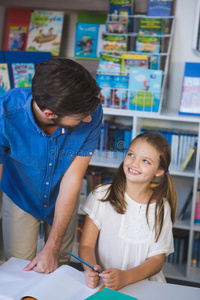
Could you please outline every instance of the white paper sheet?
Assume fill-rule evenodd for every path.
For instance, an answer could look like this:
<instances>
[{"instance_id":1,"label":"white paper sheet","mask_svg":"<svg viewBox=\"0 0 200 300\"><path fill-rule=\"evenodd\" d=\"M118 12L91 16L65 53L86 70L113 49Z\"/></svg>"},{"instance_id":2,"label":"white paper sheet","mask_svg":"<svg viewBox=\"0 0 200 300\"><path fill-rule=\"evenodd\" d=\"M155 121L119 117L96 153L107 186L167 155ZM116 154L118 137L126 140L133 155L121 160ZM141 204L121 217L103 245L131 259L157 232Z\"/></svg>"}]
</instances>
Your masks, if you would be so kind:
<instances>
[{"instance_id":1,"label":"white paper sheet","mask_svg":"<svg viewBox=\"0 0 200 300\"><path fill-rule=\"evenodd\" d=\"M101 282L96 289L91 289L86 286L84 278L84 273L75 269L72 267L65 265L62 266L52 273L46 274L38 273L34 271L30 271L26 272L22 269L29 263L28 261L16 258L12 258L0 266L0 299L5 299L2 297L9 297L13 300L20 300L24 296L31 296L36 298L39 300L82 300L96 292L100 288Z\"/></svg>"}]
</instances>

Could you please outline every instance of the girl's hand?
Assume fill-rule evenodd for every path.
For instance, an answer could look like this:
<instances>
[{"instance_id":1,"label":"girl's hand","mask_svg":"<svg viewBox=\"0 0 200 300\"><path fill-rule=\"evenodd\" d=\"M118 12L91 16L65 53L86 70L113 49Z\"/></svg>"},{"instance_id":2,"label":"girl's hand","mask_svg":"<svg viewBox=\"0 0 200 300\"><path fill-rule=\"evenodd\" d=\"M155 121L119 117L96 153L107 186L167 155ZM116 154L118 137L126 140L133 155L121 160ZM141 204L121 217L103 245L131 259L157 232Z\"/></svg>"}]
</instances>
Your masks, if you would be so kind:
<instances>
[{"instance_id":1,"label":"girl's hand","mask_svg":"<svg viewBox=\"0 0 200 300\"><path fill-rule=\"evenodd\" d=\"M124 271L117 269L112 268L105 271L104 270L102 274L99 274L99 277L101 277L106 287L112 289L117 290L125 286L126 285L124 277Z\"/></svg>"},{"instance_id":2,"label":"girl's hand","mask_svg":"<svg viewBox=\"0 0 200 300\"><path fill-rule=\"evenodd\" d=\"M85 281L87 286L91 288L95 288L98 284L100 277L99 278L99 273L94 271L91 269L87 269L85 272ZM96 270L102 271L101 267L99 265L95 265L94 268Z\"/></svg>"}]
</instances>

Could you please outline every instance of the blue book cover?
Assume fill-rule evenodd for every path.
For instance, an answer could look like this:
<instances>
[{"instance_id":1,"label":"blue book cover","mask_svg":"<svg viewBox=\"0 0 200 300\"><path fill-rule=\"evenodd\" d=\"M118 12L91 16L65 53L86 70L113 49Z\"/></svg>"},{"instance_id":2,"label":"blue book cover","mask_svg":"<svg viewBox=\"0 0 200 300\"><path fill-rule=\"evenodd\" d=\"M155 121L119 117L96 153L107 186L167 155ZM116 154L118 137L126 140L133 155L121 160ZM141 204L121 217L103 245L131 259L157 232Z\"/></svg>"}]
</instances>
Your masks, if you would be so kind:
<instances>
[{"instance_id":1,"label":"blue book cover","mask_svg":"<svg viewBox=\"0 0 200 300\"><path fill-rule=\"evenodd\" d=\"M199 115L200 113L200 63L193 63L185 62L185 67L183 79L182 90L180 103L179 112L181 114L192 114Z\"/></svg>"},{"instance_id":2,"label":"blue book cover","mask_svg":"<svg viewBox=\"0 0 200 300\"><path fill-rule=\"evenodd\" d=\"M120 75L118 76L113 76L112 85L112 94L111 96L112 100L111 100L114 105L115 108L121 108L125 109L127 108L128 98L128 88L129 76Z\"/></svg>"},{"instance_id":3,"label":"blue book cover","mask_svg":"<svg viewBox=\"0 0 200 300\"><path fill-rule=\"evenodd\" d=\"M96 76L96 80L98 85L101 89L100 95L100 99L102 104L102 106L109 107L113 106L112 105L111 98L112 78L113 80L112 75L97 74Z\"/></svg>"},{"instance_id":4,"label":"blue book cover","mask_svg":"<svg viewBox=\"0 0 200 300\"><path fill-rule=\"evenodd\" d=\"M159 108L162 79L163 71L161 70L154 70L138 68L134 68L130 74L129 83L129 109L132 110L145 111L154 112L158 112Z\"/></svg>"},{"instance_id":5,"label":"blue book cover","mask_svg":"<svg viewBox=\"0 0 200 300\"><path fill-rule=\"evenodd\" d=\"M132 140L132 129L125 129L124 136L124 152L126 153Z\"/></svg>"},{"instance_id":6,"label":"blue book cover","mask_svg":"<svg viewBox=\"0 0 200 300\"><path fill-rule=\"evenodd\" d=\"M147 12L147 16L171 16L171 13L173 0L148 0Z\"/></svg>"},{"instance_id":7,"label":"blue book cover","mask_svg":"<svg viewBox=\"0 0 200 300\"><path fill-rule=\"evenodd\" d=\"M87 58L96 58L97 56L97 48L98 36L98 32L99 24L86 23L78 22L76 26L76 31L75 50L75 55L76 57Z\"/></svg>"},{"instance_id":8,"label":"blue book cover","mask_svg":"<svg viewBox=\"0 0 200 300\"><path fill-rule=\"evenodd\" d=\"M32 63L12 63L11 66L12 66L13 76L14 88L24 87L28 87L31 86L31 82L33 77L35 73L35 65Z\"/></svg>"},{"instance_id":9,"label":"blue book cover","mask_svg":"<svg viewBox=\"0 0 200 300\"><path fill-rule=\"evenodd\" d=\"M110 20L113 21L123 22L127 22L128 26L128 31L131 32L132 32L133 28L133 22L131 17L129 16L133 15L133 7L134 1L132 0L110 0L109 3L109 8Z\"/></svg>"}]
</instances>

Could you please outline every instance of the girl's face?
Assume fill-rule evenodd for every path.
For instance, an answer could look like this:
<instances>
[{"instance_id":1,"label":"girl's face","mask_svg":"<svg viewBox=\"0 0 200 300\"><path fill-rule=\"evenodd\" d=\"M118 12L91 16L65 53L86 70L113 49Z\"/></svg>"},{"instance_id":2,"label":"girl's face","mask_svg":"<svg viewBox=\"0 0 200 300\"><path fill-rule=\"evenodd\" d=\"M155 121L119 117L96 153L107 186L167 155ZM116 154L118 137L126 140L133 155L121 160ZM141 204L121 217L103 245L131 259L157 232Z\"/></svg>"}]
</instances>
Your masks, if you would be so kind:
<instances>
[{"instance_id":1,"label":"girl's face","mask_svg":"<svg viewBox=\"0 0 200 300\"><path fill-rule=\"evenodd\" d=\"M149 143L145 140L139 138L133 142L129 148L123 164L123 168L126 178L126 180L135 183L144 183L149 184L155 176L160 176L165 172L162 170L158 170L160 158L159 159L159 154L155 148Z\"/></svg>"}]
</instances>

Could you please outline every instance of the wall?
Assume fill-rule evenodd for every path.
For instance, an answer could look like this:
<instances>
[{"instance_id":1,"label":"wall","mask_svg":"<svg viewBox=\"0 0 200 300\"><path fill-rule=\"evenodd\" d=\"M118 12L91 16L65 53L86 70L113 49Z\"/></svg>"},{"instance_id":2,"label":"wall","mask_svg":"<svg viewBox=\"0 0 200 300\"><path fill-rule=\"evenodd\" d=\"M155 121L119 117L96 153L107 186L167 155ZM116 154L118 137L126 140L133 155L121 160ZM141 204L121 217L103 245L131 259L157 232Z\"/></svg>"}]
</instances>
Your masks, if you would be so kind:
<instances>
[{"instance_id":1,"label":"wall","mask_svg":"<svg viewBox=\"0 0 200 300\"><path fill-rule=\"evenodd\" d=\"M0 50L4 49L3 48L3 41L4 33L5 23L4 25L5 19L5 13L6 9L2 6L0 4Z\"/></svg>"},{"instance_id":2,"label":"wall","mask_svg":"<svg viewBox=\"0 0 200 300\"><path fill-rule=\"evenodd\" d=\"M193 42L194 36L194 28L196 13L197 4L199 0L176 0L175 15L176 19L174 36L172 45L172 49L169 73L169 82L167 98L167 102L166 106L174 110L178 110L180 101L183 76L184 70L184 66L185 62L200 62L200 57L195 55L192 49Z\"/></svg>"}]
</instances>

